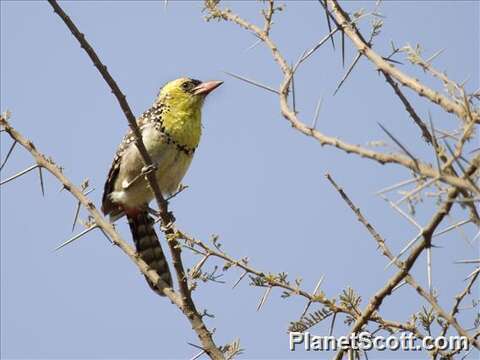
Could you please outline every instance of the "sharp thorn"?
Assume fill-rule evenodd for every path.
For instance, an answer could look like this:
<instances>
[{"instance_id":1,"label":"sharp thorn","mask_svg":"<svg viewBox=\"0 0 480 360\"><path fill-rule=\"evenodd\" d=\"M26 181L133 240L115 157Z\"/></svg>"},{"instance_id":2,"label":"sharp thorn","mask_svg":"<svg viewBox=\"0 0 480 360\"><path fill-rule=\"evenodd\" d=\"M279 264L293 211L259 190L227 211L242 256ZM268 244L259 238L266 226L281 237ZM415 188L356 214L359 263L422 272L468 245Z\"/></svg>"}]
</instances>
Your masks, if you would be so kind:
<instances>
[{"instance_id":1,"label":"sharp thorn","mask_svg":"<svg viewBox=\"0 0 480 360\"><path fill-rule=\"evenodd\" d=\"M13 150L17 143L16 139L12 144L8 151L6 156L3 162L0 167L0 172L6 164Z\"/></svg>"},{"instance_id":2,"label":"sharp thorn","mask_svg":"<svg viewBox=\"0 0 480 360\"><path fill-rule=\"evenodd\" d=\"M198 345L188 342L186 343L191 346L200 350L205 350L204 348Z\"/></svg>"},{"instance_id":3,"label":"sharp thorn","mask_svg":"<svg viewBox=\"0 0 480 360\"><path fill-rule=\"evenodd\" d=\"M392 293L397 290L401 287L407 284L408 283L404 280L403 280L392 289Z\"/></svg>"},{"instance_id":4,"label":"sharp thorn","mask_svg":"<svg viewBox=\"0 0 480 360\"><path fill-rule=\"evenodd\" d=\"M433 54L431 57L424 61L427 63L430 63L437 57L444 52L445 48L443 49L442 49Z\"/></svg>"},{"instance_id":5,"label":"sharp thorn","mask_svg":"<svg viewBox=\"0 0 480 360\"><path fill-rule=\"evenodd\" d=\"M408 156L412 159L418 169L418 162L416 158L407 150L405 146L404 146L387 130L381 123L377 123L386 134L403 150L407 156Z\"/></svg>"},{"instance_id":6,"label":"sharp thorn","mask_svg":"<svg viewBox=\"0 0 480 360\"><path fill-rule=\"evenodd\" d=\"M428 247L427 250L427 278L429 293L432 294L433 294L432 278L432 260L431 247Z\"/></svg>"},{"instance_id":7,"label":"sharp thorn","mask_svg":"<svg viewBox=\"0 0 480 360\"><path fill-rule=\"evenodd\" d=\"M396 202L396 205L399 205L406 200L410 198L430 185L438 180L438 178L433 178L431 179L430 179L421 185L409 192L404 196Z\"/></svg>"},{"instance_id":8,"label":"sharp thorn","mask_svg":"<svg viewBox=\"0 0 480 360\"><path fill-rule=\"evenodd\" d=\"M100 229L102 233L112 245L115 245L115 242L112 240L110 238L104 231L101 227Z\"/></svg>"},{"instance_id":9,"label":"sharp thorn","mask_svg":"<svg viewBox=\"0 0 480 360\"><path fill-rule=\"evenodd\" d=\"M78 218L81 205L81 203L82 202L78 201L75 212L74 220L72 226L72 232L74 231L77 221Z\"/></svg>"},{"instance_id":10,"label":"sharp thorn","mask_svg":"<svg viewBox=\"0 0 480 360\"><path fill-rule=\"evenodd\" d=\"M295 90L294 79L294 73L292 70L291 84L292 102L292 108L295 115L297 113L296 108Z\"/></svg>"},{"instance_id":11,"label":"sharp thorn","mask_svg":"<svg viewBox=\"0 0 480 360\"><path fill-rule=\"evenodd\" d=\"M403 63L399 61L389 58L385 57L382 57L382 59L388 62L394 63L399 65L403 65Z\"/></svg>"},{"instance_id":12,"label":"sharp thorn","mask_svg":"<svg viewBox=\"0 0 480 360\"><path fill-rule=\"evenodd\" d=\"M43 178L42 167L40 166L38 166L39 173L40 183L42 194L43 197L45 197L45 191Z\"/></svg>"},{"instance_id":13,"label":"sharp thorn","mask_svg":"<svg viewBox=\"0 0 480 360\"><path fill-rule=\"evenodd\" d=\"M387 198L381 195L381 196L384 200L390 204L390 206L406 219L413 225L421 232L423 231L423 228L412 218L408 215L398 206Z\"/></svg>"},{"instance_id":14,"label":"sharp thorn","mask_svg":"<svg viewBox=\"0 0 480 360\"><path fill-rule=\"evenodd\" d=\"M89 232L93 230L99 226L96 225L94 225L90 227L66 241L55 248L54 251L57 251L83 236Z\"/></svg>"},{"instance_id":15,"label":"sharp thorn","mask_svg":"<svg viewBox=\"0 0 480 360\"><path fill-rule=\"evenodd\" d=\"M329 336L332 336L335 323L337 313L335 312L333 315L332 321L330 325L329 332Z\"/></svg>"},{"instance_id":16,"label":"sharp thorn","mask_svg":"<svg viewBox=\"0 0 480 360\"><path fill-rule=\"evenodd\" d=\"M335 90L333 94L335 96L350 74L353 70L353 69L361 57L363 55L360 53L359 52L349 68L345 74L342 78L340 82Z\"/></svg>"},{"instance_id":17,"label":"sharp thorn","mask_svg":"<svg viewBox=\"0 0 480 360\"><path fill-rule=\"evenodd\" d=\"M316 295L317 292L323 282L325 276L323 275L322 275L317 283L315 288L313 292L313 295Z\"/></svg>"},{"instance_id":18,"label":"sharp thorn","mask_svg":"<svg viewBox=\"0 0 480 360\"><path fill-rule=\"evenodd\" d=\"M312 294L315 296L324 279L324 275L322 275L316 285ZM309 301L308 301L300 317L300 319L304 319L303 318L307 312L312 302L311 300Z\"/></svg>"},{"instance_id":19,"label":"sharp thorn","mask_svg":"<svg viewBox=\"0 0 480 360\"><path fill-rule=\"evenodd\" d=\"M305 61L316 51L330 38L331 39L333 39L333 35L337 32L338 32L340 28L339 29L338 27L333 30L330 31L330 33L320 40L313 48L308 51L304 52L304 56L303 54L298 63L301 63Z\"/></svg>"},{"instance_id":20,"label":"sharp thorn","mask_svg":"<svg viewBox=\"0 0 480 360\"><path fill-rule=\"evenodd\" d=\"M472 244L476 242L475 241L479 238L480 238L480 231L479 231L472 240L471 242Z\"/></svg>"},{"instance_id":21,"label":"sharp thorn","mask_svg":"<svg viewBox=\"0 0 480 360\"><path fill-rule=\"evenodd\" d=\"M247 274L249 272L245 271L235 283L232 287L233 290L241 281Z\"/></svg>"},{"instance_id":22,"label":"sharp thorn","mask_svg":"<svg viewBox=\"0 0 480 360\"><path fill-rule=\"evenodd\" d=\"M470 220L472 219L468 219L459 222L455 224L451 225L446 228L442 230L437 233L433 234L432 237L436 237L459 227L472 221Z\"/></svg>"},{"instance_id":23,"label":"sharp thorn","mask_svg":"<svg viewBox=\"0 0 480 360\"><path fill-rule=\"evenodd\" d=\"M6 179L0 182L0 186L5 184L27 173L33 170L39 166L36 164Z\"/></svg>"},{"instance_id":24,"label":"sharp thorn","mask_svg":"<svg viewBox=\"0 0 480 360\"><path fill-rule=\"evenodd\" d=\"M478 268L475 270L467 276L464 280L465 281L476 275L476 274L480 272L480 268Z\"/></svg>"},{"instance_id":25,"label":"sharp thorn","mask_svg":"<svg viewBox=\"0 0 480 360\"><path fill-rule=\"evenodd\" d=\"M269 286L266 290L259 303L256 310L258 311L261 310L261 309L265 303L272 289L272 286Z\"/></svg>"},{"instance_id":26,"label":"sharp thorn","mask_svg":"<svg viewBox=\"0 0 480 360\"><path fill-rule=\"evenodd\" d=\"M249 79L236 74L225 71L226 74L233 77L248 83L255 86L262 88L268 91L272 92L276 94L280 94L279 91L276 90L270 87Z\"/></svg>"},{"instance_id":27,"label":"sharp thorn","mask_svg":"<svg viewBox=\"0 0 480 360\"><path fill-rule=\"evenodd\" d=\"M84 196L87 196L88 195L96 189L94 188L91 189L84 193Z\"/></svg>"},{"instance_id":28,"label":"sharp thorn","mask_svg":"<svg viewBox=\"0 0 480 360\"><path fill-rule=\"evenodd\" d=\"M330 16L328 15L330 15L328 10L328 6L325 1L325 4L321 3L324 8L325 12L326 20L327 18L327 23L330 33L332 32L332 28ZM331 37L331 41L333 49L334 51L335 49L335 45L333 37ZM338 30L338 27L337 28Z\"/></svg>"},{"instance_id":29,"label":"sharp thorn","mask_svg":"<svg viewBox=\"0 0 480 360\"><path fill-rule=\"evenodd\" d=\"M244 52L246 52L254 48L259 45L262 41L261 39L257 39L254 43L244 50Z\"/></svg>"},{"instance_id":30,"label":"sharp thorn","mask_svg":"<svg viewBox=\"0 0 480 360\"><path fill-rule=\"evenodd\" d=\"M376 192L375 195L380 195L384 193L389 192L398 188L409 184L417 181L422 179L424 178L411 178L406 180L382 189Z\"/></svg>"},{"instance_id":31,"label":"sharp thorn","mask_svg":"<svg viewBox=\"0 0 480 360\"><path fill-rule=\"evenodd\" d=\"M420 233L415 236L400 252L397 256L396 256L388 263L384 269L385 270L387 269L399 259L404 253L410 249L413 245L422 235L421 231Z\"/></svg>"},{"instance_id":32,"label":"sharp thorn","mask_svg":"<svg viewBox=\"0 0 480 360\"><path fill-rule=\"evenodd\" d=\"M480 259L472 259L470 260L460 260L453 262L456 264L475 264L480 263Z\"/></svg>"},{"instance_id":33,"label":"sharp thorn","mask_svg":"<svg viewBox=\"0 0 480 360\"><path fill-rule=\"evenodd\" d=\"M203 350L197 354L190 359L191 360L195 360L199 358L201 356L207 352L204 350Z\"/></svg>"},{"instance_id":34,"label":"sharp thorn","mask_svg":"<svg viewBox=\"0 0 480 360\"><path fill-rule=\"evenodd\" d=\"M308 301L300 317L300 320L302 320L306 314L308 310L311 305L312 302L310 301Z\"/></svg>"},{"instance_id":35,"label":"sharp thorn","mask_svg":"<svg viewBox=\"0 0 480 360\"><path fill-rule=\"evenodd\" d=\"M320 96L320 97L317 103L315 110L314 119L311 127L312 129L316 129L317 124L319 117L320 112L323 101L323 96Z\"/></svg>"}]
</instances>

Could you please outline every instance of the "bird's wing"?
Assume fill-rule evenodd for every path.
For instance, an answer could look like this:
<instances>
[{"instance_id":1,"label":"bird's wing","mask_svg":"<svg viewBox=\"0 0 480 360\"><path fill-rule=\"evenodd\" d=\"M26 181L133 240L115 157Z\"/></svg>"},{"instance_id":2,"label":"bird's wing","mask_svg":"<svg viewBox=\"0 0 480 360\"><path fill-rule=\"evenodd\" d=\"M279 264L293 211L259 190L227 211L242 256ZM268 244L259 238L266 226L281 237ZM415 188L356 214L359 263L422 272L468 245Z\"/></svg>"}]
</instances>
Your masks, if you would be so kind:
<instances>
[{"instance_id":1,"label":"bird's wing","mask_svg":"<svg viewBox=\"0 0 480 360\"><path fill-rule=\"evenodd\" d=\"M122 141L118 148L114 159L111 166L104 186L104 190L102 200L102 211L105 215L109 214L113 216L119 211L118 207L112 202L109 196L112 191L113 191L115 184L120 168L122 162L122 158L126 151L131 146L134 141L134 137L132 131L129 131L125 136Z\"/></svg>"},{"instance_id":2,"label":"bird's wing","mask_svg":"<svg viewBox=\"0 0 480 360\"><path fill-rule=\"evenodd\" d=\"M117 178L119 173L123 158L126 154L130 146L134 145L135 138L131 129L124 138L118 148L107 177L104 187L104 191L102 199L102 210L105 215L109 214L112 218L122 212L122 210L112 202L109 195L114 189ZM163 104L156 104L143 113L137 120L137 124L141 132L153 124L159 131L163 131L161 120L163 114L165 110Z\"/></svg>"}]
</instances>

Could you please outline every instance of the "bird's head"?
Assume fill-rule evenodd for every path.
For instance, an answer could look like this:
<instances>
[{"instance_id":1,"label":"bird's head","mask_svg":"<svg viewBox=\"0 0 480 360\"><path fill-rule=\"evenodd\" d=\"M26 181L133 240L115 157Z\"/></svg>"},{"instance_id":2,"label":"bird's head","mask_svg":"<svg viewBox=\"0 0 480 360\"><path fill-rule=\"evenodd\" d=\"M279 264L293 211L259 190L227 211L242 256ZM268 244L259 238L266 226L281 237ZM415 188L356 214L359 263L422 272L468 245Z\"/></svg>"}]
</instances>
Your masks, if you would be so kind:
<instances>
[{"instance_id":1,"label":"bird's head","mask_svg":"<svg viewBox=\"0 0 480 360\"><path fill-rule=\"evenodd\" d=\"M222 81L211 81L201 82L201 81L189 78L180 78L169 82L161 89L156 101L169 105L177 111L191 111L200 110L207 95L223 83Z\"/></svg>"}]
</instances>

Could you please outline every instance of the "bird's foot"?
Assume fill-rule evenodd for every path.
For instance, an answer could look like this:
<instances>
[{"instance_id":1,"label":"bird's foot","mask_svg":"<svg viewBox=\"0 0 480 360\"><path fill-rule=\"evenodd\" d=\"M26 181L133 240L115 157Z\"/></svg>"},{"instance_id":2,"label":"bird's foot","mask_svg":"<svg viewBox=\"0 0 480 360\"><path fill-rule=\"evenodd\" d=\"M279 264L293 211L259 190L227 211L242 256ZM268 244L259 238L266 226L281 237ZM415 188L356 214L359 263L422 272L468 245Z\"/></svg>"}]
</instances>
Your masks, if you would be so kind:
<instances>
[{"instance_id":1,"label":"bird's foot","mask_svg":"<svg viewBox=\"0 0 480 360\"><path fill-rule=\"evenodd\" d=\"M164 231L164 232L172 229L175 222L176 221L175 217L171 211L170 210L167 214L167 218L168 220L166 224L162 224L161 227L162 231Z\"/></svg>"}]
</instances>

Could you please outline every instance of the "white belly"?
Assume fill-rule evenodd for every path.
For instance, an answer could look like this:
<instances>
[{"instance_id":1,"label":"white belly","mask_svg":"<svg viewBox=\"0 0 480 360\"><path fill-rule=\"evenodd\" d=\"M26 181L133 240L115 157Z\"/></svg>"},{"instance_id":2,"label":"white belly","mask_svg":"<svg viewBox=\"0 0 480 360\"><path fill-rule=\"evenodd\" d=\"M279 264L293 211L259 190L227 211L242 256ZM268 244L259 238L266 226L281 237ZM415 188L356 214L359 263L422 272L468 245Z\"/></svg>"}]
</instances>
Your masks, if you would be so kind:
<instances>
[{"instance_id":1,"label":"white belly","mask_svg":"<svg viewBox=\"0 0 480 360\"><path fill-rule=\"evenodd\" d=\"M153 161L157 167L156 178L163 195L167 197L176 191L190 165L192 159L192 155L188 155L184 152L179 150L174 143L167 144L164 137L160 136L158 132L152 128L143 131L143 141ZM141 172L143 164L136 146L132 142L132 146L125 152L124 157L115 186L115 190L111 194L112 201L132 208L147 204L153 199L154 195L148 183L144 177L137 177Z\"/></svg>"}]
</instances>

